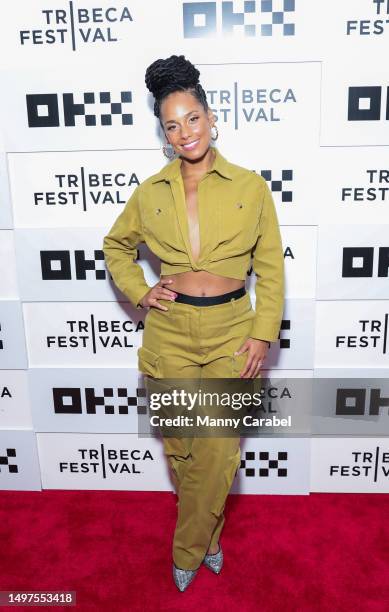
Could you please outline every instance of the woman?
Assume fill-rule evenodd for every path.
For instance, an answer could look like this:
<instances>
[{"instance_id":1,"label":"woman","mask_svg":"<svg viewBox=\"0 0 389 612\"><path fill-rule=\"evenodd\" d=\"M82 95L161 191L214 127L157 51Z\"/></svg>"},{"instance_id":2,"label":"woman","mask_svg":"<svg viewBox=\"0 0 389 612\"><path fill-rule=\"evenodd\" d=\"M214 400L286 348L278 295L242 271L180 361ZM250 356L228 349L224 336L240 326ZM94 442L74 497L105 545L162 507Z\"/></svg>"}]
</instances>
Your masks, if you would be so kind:
<instances>
[{"instance_id":1,"label":"woman","mask_svg":"<svg viewBox=\"0 0 389 612\"><path fill-rule=\"evenodd\" d=\"M229 162L211 142L219 137L214 116L207 103L206 95L199 81L199 71L183 56L173 55L165 60L159 58L147 68L145 82L155 99L154 111L166 138L163 150L173 161L138 186L104 240L104 252L107 266L117 286L137 308L147 308L142 346L138 350L139 370L152 379L169 378L258 378L271 342L277 341L283 312L284 288L284 265L282 244L275 206L265 180L254 172ZM222 568L223 558L219 537L224 524L224 505L235 475L240 465L240 437L176 438L163 437L164 450L171 467L178 494L178 516L173 541L173 578L181 592L191 583L202 563L218 574ZM142 268L135 261L137 245L143 241L161 259L161 279L151 288L146 284ZM257 279L255 312L244 286L251 258Z\"/></svg>"}]
</instances>

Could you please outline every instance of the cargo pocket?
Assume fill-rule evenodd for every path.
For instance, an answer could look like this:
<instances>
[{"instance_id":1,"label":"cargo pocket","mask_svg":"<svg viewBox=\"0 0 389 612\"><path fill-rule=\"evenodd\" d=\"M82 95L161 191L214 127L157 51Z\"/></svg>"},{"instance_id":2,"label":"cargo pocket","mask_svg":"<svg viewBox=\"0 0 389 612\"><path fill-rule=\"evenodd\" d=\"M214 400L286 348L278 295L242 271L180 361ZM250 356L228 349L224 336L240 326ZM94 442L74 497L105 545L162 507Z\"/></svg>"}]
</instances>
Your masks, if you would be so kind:
<instances>
[{"instance_id":1,"label":"cargo pocket","mask_svg":"<svg viewBox=\"0 0 389 612\"><path fill-rule=\"evenodd\" d=\"M138 370L144 374L150 376L154 378L159 378L160 374L159 360L160 356L146 347L143 346L138 349L137 353L138 357Z\"/></svg>"},{"instance_id":2,"label":"cargo pocket","mask_svg":"<svg viewBox=\"0 0 389 612\"><path fill-rule=\"evenodd\" d=\"M216 489L216 494L211 511L217 518L223 513L228 495L237 476L241 463L241 449L239 447L234 457L227 462L221 478L217 484Z\"/></svg>"}]
</instances>

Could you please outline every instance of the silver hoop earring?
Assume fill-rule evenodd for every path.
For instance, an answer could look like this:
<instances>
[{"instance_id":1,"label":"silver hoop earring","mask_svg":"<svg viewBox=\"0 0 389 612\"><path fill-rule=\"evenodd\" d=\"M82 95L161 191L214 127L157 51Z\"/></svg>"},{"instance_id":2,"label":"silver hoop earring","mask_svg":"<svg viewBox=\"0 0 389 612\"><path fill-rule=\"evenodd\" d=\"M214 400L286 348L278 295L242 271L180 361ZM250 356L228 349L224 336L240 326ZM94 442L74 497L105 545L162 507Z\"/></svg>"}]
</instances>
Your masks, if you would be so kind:
<instances>
[{"instance_id":1,"label":"silver hoop earring","mask_svg":"<svg viewBox=\"0 0 389 612\"><path fill-rule=\"evenodd\" d=\"M213 125L215 126L212 126L211 131L211 137L213 141L217 140L218 136L218 131L217 126ZM215 137L213 132L212 134L212 130L216 130L216 135Z\"/></svg>"},{"instance_id":2,"label":"silver hoop earring","mask_svg":"<svg viewBox=\"0 0 389 612\"><path fill-rule=\"evenodd\" d=\"M170 160L174 158L175 153L173 145L172 145L169 143L165 143L162 148L163 150L164 155L170 159Z\"/></svg>"}]
</instances>

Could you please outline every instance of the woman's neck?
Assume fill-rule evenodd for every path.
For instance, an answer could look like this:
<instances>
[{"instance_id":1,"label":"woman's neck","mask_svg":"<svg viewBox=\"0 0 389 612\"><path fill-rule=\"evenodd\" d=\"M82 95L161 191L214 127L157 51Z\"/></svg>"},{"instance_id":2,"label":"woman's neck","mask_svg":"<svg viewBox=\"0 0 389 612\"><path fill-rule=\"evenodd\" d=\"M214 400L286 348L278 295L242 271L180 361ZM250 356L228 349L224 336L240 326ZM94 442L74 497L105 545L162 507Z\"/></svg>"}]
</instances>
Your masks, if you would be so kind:
<instances>
[{"instance_id":1,"label":"woman's neck","mask_svg":"<svg viewBox=\"0 0 389 612\"><path fill-rule=\"evenodd\" d=\"M200 179L204 174L210 170L215 160L216 154L212 147L209 147L203 156L199 159L191 161L181 158L181 164L180 169L183 179Z\"/></svg>"}]
</instances>

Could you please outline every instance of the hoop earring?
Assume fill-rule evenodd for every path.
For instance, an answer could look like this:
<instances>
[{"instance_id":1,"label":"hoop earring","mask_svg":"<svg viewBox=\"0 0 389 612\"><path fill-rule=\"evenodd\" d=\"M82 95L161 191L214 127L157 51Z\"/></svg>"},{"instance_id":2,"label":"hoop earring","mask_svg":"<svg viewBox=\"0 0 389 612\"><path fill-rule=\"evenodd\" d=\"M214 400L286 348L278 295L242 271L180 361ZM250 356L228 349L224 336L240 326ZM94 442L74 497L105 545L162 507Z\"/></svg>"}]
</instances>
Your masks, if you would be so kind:
<instances>
[{"instance_id":1,"label":"hoop earring","mask_svg":"<svg viewBox=\"0 0 389 612\"><path fill-rule=\"evenodd\" d=\"M165 143L162 147L163 152L165 156L169 158L170 160L173 159L173 158L175 154L174 147L169 143Z\"/></svg>"},{"instance_id":2,"label":"hoop earring","mask_svg":"<svg viewBox=\"0 0 389 612\"><path fill-rule=\"evenodd\" d=\"M213 141L217 140L218 136L218 131L217 126L213 125L215 126L212 126L211 131L211 137ZM216 130L216 135L215 137L212 133L212 130Z\"/></svg>"}]
</instances>

